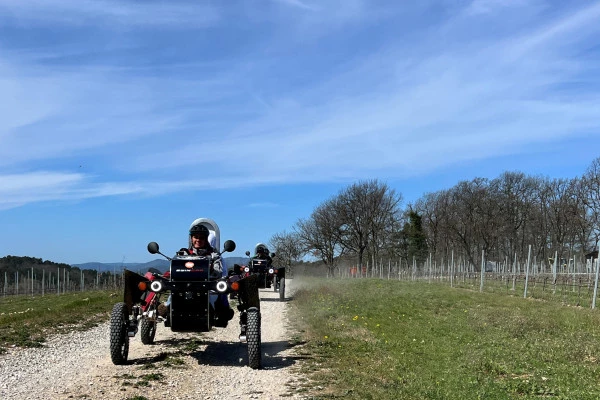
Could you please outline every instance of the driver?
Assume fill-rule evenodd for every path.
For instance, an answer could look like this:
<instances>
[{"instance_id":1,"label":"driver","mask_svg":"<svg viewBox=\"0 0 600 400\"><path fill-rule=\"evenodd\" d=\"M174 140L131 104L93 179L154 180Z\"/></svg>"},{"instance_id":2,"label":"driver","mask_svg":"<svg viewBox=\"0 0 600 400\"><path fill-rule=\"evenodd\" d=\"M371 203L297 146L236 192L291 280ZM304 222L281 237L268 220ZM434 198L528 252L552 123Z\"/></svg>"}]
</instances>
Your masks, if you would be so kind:
<instances>
[{"instance_id":1,"label":"driver","mask_svg":"<svg viewBox=\"0 0 600 400\"><path fill-rule=\"evenodd\" d=\"M190 238L189 243L189 248L181 248L177 255L180 256L188 255L209 256L216 252L209 242L209 237L210 233L207 227L201 224L193 226L189 232ZM230 306L226 295L219 294L214 301L211 300L215 309L217 320L214 325L223 327L227 326L227 322L233 318L234 312ZM221 259L216 259L211 266L211 278L219 278L222 276L223 266ZM168 307L170 306L171 296L168 299L163 306L162 303L158 308L158 313L165 318L168 313Z\"/></svg>"},{"instance_id":2,"label":"driver","mask_svg":"<svg viewBox=\"0 0 600 400\"><path fill-rule=\"evenodd\" d=\"M268 249L267 249L263 246L258 246L256 250L256 253L253 259L261 259L268 260L268 264L271 264L272 260L268 253Z\"/></svg>"},{"instance_id":3,"label":"driver","mask_svg":"<svg viewBox=\"0 0 600 400\"><path fill-rule=\"evenodd\" d=\"M189 248L181 248L177 255L187 255L208 256L214 254L215 250L208 241L210 233L207 227L201 224L193 226L189 231L190 237L189 244L190 242ZM211 276L214 278L222 277L223 267L221 260L216 260L211 267Z\"/></svg>"}]
</instances>

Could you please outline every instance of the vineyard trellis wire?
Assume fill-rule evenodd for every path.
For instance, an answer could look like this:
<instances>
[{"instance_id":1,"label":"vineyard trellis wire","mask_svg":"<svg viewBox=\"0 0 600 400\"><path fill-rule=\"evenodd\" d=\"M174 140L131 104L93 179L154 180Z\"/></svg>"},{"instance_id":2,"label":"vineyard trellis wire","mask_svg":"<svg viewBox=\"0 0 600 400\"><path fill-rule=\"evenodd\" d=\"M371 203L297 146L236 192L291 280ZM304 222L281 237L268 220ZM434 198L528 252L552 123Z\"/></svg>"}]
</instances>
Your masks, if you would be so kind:
<instances>
[{"instance_id":1,"label":"vineyard trellis wire","mask_svg":"<svg viewBox=\"0 0 600 400\"><path fill-rule=\"evenodd\" d=\"M115 270L112 272L106 272L94 271L94 276L92 280L90 277L90 271L79 271L79 275L78 279L72 279L73 272L69 271L65 268L59 268L54 272L50 272L42 271L41 276L32 269L28 270L24 273L15 272L11 277L7 272L4 273L3 282L0 294L4 297L18 295L39 295L43 296L52 294L57 295L78 291L95 290L113 290L117 291L122 290L123 284L123 270Z\"/></svg>"},{"instance_id":2,"label":"vineyard trellis wire","mask_svg":"<svg viewBox=\"0 0 600 400\"><path fill-rule=\"evenodd\" d=\"M598 285L599 264L597 259L590 259L579 262L573 259L566 264L559 266L557 262L550 266L539 263L528 255L526 263L513 262L489 263L482 251L482 260L479 268L463 262L436 263L431 256L419 266L414 259L411 265L398 261L384 260L372 265L367 264L361 268L354 266L340 266L338 277L354 279L367 278L410 281L426 281L430 283L438 282L453 287L480 291L486 293L498 293L548 301L559 301L564 305L595 308Z\"/></svg>"}]
</instances>

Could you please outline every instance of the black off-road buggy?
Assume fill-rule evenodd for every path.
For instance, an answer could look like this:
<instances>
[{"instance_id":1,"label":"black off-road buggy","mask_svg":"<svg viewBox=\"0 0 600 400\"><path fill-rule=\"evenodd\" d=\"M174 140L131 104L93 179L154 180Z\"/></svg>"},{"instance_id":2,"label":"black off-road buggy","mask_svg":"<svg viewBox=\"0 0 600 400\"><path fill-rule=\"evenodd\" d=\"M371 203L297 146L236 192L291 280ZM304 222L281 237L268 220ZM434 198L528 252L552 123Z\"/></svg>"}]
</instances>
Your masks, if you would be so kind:
<instances>
[{"instance_id":1,"label":"black off-road buggy","mask_svg":"<svg viewBox=\"0 0 600 400\"><path fill-rule=\"evenodd\" d=\"M271 275L273 291L279 292L280 301L285 301L285 267L273 267L269 270L272 271ZM272 257L276 256L272 253Z\"/></svg>"},{"instance_id":2,"label":"black off-road buggy","mask_svg":"<svg viewBox=\"0 0 600 400\"><path fill-rule=\"evenodd\" d=\"M254 258L250 258L248 263L248 269L251 274L255 274L257 276L259 288L269 288L273 287L274 292L279 292L280 296L280 301L285 301L285 268L276 268L273 264L273 258L277 257L275 253L270 253L270 257L266 259ZM261 247L265 249L267 254L269 253L268 249L264 243L258 243L255 247L255 254L258 254L258 249ZM250 252L246 251L246 255L250 257Z\"/></svg>"},{"instance_id":3,"label":"black off-road buggy","mask_svg":"<svg viewBox=\"0 0 600 400\"><path fill-rule=\"evenodd\" d=\"M206 332L215 327L226 327L228 319L219 312L219 307L228 307L223 305L223 297L233 292L237 294L241 333L240 340L247 343L248 357L248 365L255 369L261 367L261 324L260 305L256 277L234 275L215 278L211 273L211 266L220 260L222 252L232 252L235 248L235 242L227 240L221 253L216 253L210 256L198 256L180 255L170 258L159 252L159 245L155 242L148 243L148 251L153 254L160 254L171 261L169 272L162 274L156 270L151 270L143 276L127 270L124 271L125 286L123 302L115 304L112 311L110 326L110 351L112 362L117 365L127 363L130 338L135 337L139 326L142 344L153 344L157 326L161 322L173 332ZM192 226L202 223L207 227L213 236L213 248L219 249L219 229L215 222L206 218L199 218L193 222ZM170 305L166 316L159 315L159 307L163 298L170 294Z\"/></svg>"}]
</instances>

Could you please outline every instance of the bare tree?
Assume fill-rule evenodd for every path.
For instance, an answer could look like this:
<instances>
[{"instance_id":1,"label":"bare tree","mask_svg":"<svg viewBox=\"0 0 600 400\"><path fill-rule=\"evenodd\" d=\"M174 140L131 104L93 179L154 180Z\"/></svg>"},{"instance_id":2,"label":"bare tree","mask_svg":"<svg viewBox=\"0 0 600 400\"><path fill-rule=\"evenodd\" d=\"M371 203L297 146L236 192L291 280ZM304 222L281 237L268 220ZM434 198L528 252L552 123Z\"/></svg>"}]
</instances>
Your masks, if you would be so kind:
<instances>
[{"instance_id":1,"label":"bare tree","mask_svg":"<svg viewBox=\"0 0 600 400\"><path fill-rule=\"evenodd\" d=\"M498 237L497 252L499 257L503 256L511 260L513 259L515 254L523 254L528 246L526 238L526 234L530 229L532 222L534 211L534 199L537 192L538 185L535 179L527 176L520 172L505 172L495 179L491 181L490 185L496 197L496 206L498 210L498 217L500 221L498 225Z\"/></svg>"},{"instance_id":2,"label":"bare tree","mask_svg":"<svg viewBox=\"0 0 600 400\"><path fill-rule=\"evenodd\" d=\"M477 234L481 231L480 225L481 223L479 205L480 201L478 197L482 195L482 187L485 181L483 180L475 180L473 181L462 181L450 191L451 199L449 202L448 217L448 230L453 237L455 242L462 251L465 258L473 265L478 265L477 258L480 251L480 239Z\"/></svg>"},{"instance_id":3,"label":"bare tree","mask_svg":"<svg viewBox=\"0 0 600 400\"><path fill-rule=\"evenodd\" d=\"M448 190L440 191L426 194L415 202L414 206L409 206L407 212L413 211L422 217L422 227L427 237L427 248L432 252L434 257L444 256L448 260L449 254L454 247L454 241L451 233L448 229L451 196Z\"/></svg>"},{"instance_id":4,"label":"bare tree","mask_svg":"<svg viewBox=\"0 0 600 400\"><path fill-rule=\"evenodd\" d=\"M336 213L337 208L335 199L330 199L317 207L308 219L301 219L296 223L295 228L303 252L310 252L316 256L327 265L330 276L333 276L340 256L344 253L344 249L339 241L340 235L339 231L340 227L339 219Z\"/></svg>"},{"instance_id":5,"label":"bare tree","mask_svg":"<svg viewBox=\"0 0 600 400\"><path fill-rule=\"evenodd\" d=\"M578 207L578 200L575 196L576 192L576 185L573 180L563 179L546 179L542 181L540 192L540 205L542 210L543 226L543 240L538 252L541 257L547 258L557 250L560 258L565 252L571 254L578 250L578 246L576 241L578 218L577 219Z\"/></svg>"},{"instance_id":6,"label":"bare tree","mask_svg":"<svg viewBox=\"0 0 600 400\"><path fill-rule=\"evenodd\" d=\"M358 266L362 267L366 250L375 262L378 258L380 250L386 247L392 239L389 228L395 225L401 227L399 221L401 214L399 207L402 197L386 185L376 180L370 180L356 183L343 190L337 197L335 204L336 208L335 214L340 222L339 229L339 241L346 250L356 255Z\"/></svg>"},{"instance_id":7,"label":"bare tree","mask_svg":"<svg viewBox=\"0 0 600 400\"><path fill-rule=\"evenodd\" d=\"M600 239L600 157L597 157L587 169L582 179L583 195L584 193L583 199L586 210L586 217L589 218L590 224L590 240L593 244L593 248L594 250L598 249L598 243Z\"/></svg>"},{"instance_id":8,"label":"bare tree","mask_svg":"<svg viewBox=\"0 0 600 400\"><path fill-rule=\"evenodd\" d=\"M290 278L292 275L292 267L293 263L299 260L304 254L301 241L298 233L296 232L288 233L284 231L284 232L273 235L270 240L270 244L276 254L277 259L280 259L283 266L287 268Z\"/></svg>"},{"instance_id":9,"label":"bare tree","mask_svg":"<svg viewBox=\"0 0 600 400\"><path fill-rule=\"evenodd\" d=\"M593 214L588 207L587 187L585 178L577 178L572 180L572 189L574 202L573 207L575 208L572 212L573 226L576 236L574 240L576 247L584 248L587 250L597 250L599 238L597 226L594 219Z\"/></svg>"}]
</instances>

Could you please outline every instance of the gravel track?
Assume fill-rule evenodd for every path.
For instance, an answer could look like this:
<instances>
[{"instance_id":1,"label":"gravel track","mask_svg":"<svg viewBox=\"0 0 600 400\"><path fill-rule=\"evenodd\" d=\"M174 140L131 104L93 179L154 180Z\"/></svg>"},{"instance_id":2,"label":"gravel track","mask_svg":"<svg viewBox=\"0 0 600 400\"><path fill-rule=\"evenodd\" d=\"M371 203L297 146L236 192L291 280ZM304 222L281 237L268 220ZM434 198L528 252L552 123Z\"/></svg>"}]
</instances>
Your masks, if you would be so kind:
<instances>
[{"instance_id":1,"label":"gravel track","mask_svg":"<svg viewBox=\"0 0 600 400\"><path fill-rule=\"evenodd\" d=\"M129 364L121 366L112 365L109 353L109 326L108 321L86 332L75 332L51 337L43 348L14 349L0 356L0 400L67 399L134 399L171 399L278 399L282 397L293 399L302 398L294 391L302 379L293 372L299 359L290 340L291 330L287 323L288 304L294 289L293 280L286 280L286 302L279 302L279 294L270 289L260 289L261 305L262 369L254 370L248 367L246 345L239 342L238 311L226 328L215 328L205 333L174 333L159 323L154 345L142 345L139 333L130 340Z\"/></svg>"}]
</instances>

